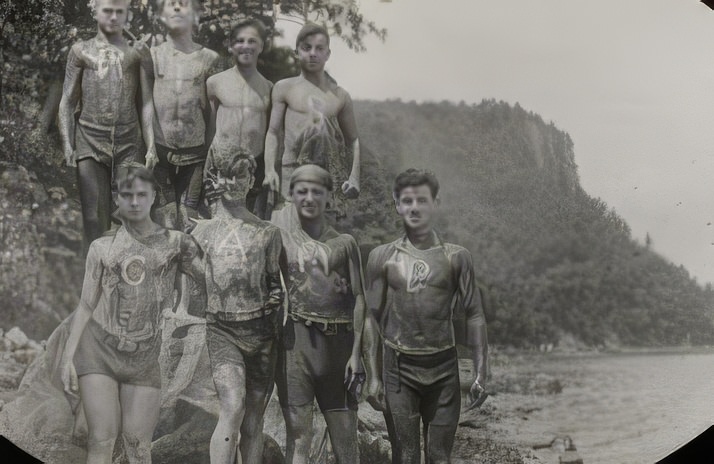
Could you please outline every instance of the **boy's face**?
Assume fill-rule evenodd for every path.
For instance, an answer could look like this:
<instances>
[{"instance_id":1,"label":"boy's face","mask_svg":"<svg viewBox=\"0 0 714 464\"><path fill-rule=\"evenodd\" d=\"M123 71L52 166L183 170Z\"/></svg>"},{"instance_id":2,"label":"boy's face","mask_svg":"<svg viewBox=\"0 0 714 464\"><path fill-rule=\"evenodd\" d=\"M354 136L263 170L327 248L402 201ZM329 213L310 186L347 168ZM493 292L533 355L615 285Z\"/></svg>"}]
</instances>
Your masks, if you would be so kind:
<instances>
[{"instance_id":1,"label":"boy's face","mask_svg":"<svg viewBox=\"0 0 714 464\"><path fill-rule=\"evenodd\" d=\"M120 35L128 17L129 3L127 0L97 0L95 18L99 28L105 35Z\"/></svg>"},{"instance_id":2,"label":"boy's face","mask_svg":"<svg viewBox=\"0 0 714 464\"><path fill-rule=\"evenodd\" d=\"M169 32L175 32L188 31L192 30L193 26L196 22L197 17L197 13L194 9L192 0L165 0L161 14L161 19L166 26Z\"/></svg>"},{"instance_id":3,"label":"boy's face","mask_svg":"<svg viewBox=\"0 0 714 464\"><path fill-rule=\"evenodd\" d=\"M306 37L297 47L297 55L301 68L306 71L315 72L322 71L330 55L329 43L327 38L324 34L318 33Z\"/></svg>"},{"instance_id":4,"label":"boy's face","mask_svg":"<svg viewBox=\"0 0 714 464\"><path fill-rule=\"evenodd\" d=\"M226 187L223 197L231 201L244 201L248 193L254 182L253 167L249 168L241 169L239 173L231 178L225 179Z\"/></svg>"},{"instance_id":5,"label":"boy's face","mask_svg":"<svg viewBox=\"0 0 714 464\"><path fill-rule=\"evenodd\" d=\"M248 26L240 28L233 38L229 50L238 66L245 67L253 67L257 66L258 58L263 49L263 42L258 31L253 26Z\"/></svg>"},{"instance_id":6,"label":"boy's face","mask_svg":"<svg viewBox=\"0 0 714 464\"><path fill-rule=\"evenodd\" d=\"M409 231L418 232L424 232L431 229L434 215L438 207L438 201L432 197L431 191L428 185L425 184L417 186L409 186L402 189L396 201L396 207L398 214L402 217L405 228Z\"/></svg>"},{"instance_id":7,"label":"boy's face","mask_svg":"<svg viewBox=\"0 0 714 464\"><path fill-rule=\"evenodd\" d=\"M328 191L326 187L319 183L307 181L298 181L293 185L291 196L299 217L306 219L316 219L322 216L325 210L328 198Z\"/></svg>"},{"instance_id":8,"label":"boy's face","mask_svg":"<svg viewBox=\"0 0 714 464\"><path fill-rule=\"evenodd\" d=\"M125 184L121 186L116 197L116 201L121 217L131 223L138 223L149 219L151 210L156 194L152 184L140 179L135 179L129 184Z\"/></svg>"}]
</instances>

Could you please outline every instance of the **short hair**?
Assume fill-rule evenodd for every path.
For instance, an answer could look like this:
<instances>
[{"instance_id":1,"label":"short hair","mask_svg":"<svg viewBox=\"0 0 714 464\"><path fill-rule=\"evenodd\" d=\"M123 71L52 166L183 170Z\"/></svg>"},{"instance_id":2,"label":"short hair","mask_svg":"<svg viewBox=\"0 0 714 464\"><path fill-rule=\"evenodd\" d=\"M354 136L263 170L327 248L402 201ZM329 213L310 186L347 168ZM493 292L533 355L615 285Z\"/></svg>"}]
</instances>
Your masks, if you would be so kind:
<instances>
[{"instance_id":1,"label":"short hair","mask_svg":"<svg viewBox=\"0 0 714 464\"><path fill-rule=\"evenodd\" d=\"M296 40L296 48L309 37L314 35L321 34L326 36L328 47L330 43L330 37L327 29L323 26L313 23L309 22L302 27L298 33Z\"/></svg>"},{"instance_id":2,"label":"short hair","mask_svg":"<svg viewBox=\"0 0 714 464\"><path fill-rule=\"evenodd\" d=\"M435 175L432 171L421 169L410 168L397 175L394 184L393 193L395 200L398 200L402 190L407 187L415 187L423 185L427 185L429 188L433 199L437 197L439 190L439 183Z\"/></svg>"},{"instance_id":3,"label":"short hair","mask_svg":"<svg viewBox=\"0 0 714 464\"><path fill-rule=\"evenodd\" d=\"M120 164L117 168L115 182L116 190L118 191L125 187L131 187L134 181L138 179L151 184L154 191L157 191L158 187L157 181L152 170L150 170L143 165L137 162L130 162L128 163Z\"/></svg>"},{"instance_id":4,"label":"short hair","mask_svg":"<svg viewBox=\"0 0 714 464\"><path fill-rule=\"evenodd\" d=\"M264 44L266 43L268 36L267 29L263 22L258 19L254 18L247 18L240 21L233 26L230 31L229 39L232 44L239 31L247 27L253 27L257 31L259 36Z\"/></svg>"},{"instance_id":5,"label":"short hair","mask_svg":"<svg viewBox=\"0 0 714 464\"><path fill-rule=\"evenodd\" d=\"M96 14L97 10L97 5L101 0L89 0L88 5L92 14ZM124 2L127 6L127 12L131 7L131 0L124 0Z\"/></svg>"},{"instance_id":6,"label":"short hair","mask_svg":"<svg viewBox=\"0 0 714 464\"><path fill-rule=\"evenodd\" d=\"M203 4L202 0L191 0L191 3L194 11L200 15L200 12L201 14L203 8ZM162 11L167 0L156 0L156 12L159 13Z\"/></svg>"},{"instance_id":7,"label":"short hair","mask_svg":"<svg viewBox=\"0 0 714 464\"><path fill-rule=\"evenodd\" d=\"M227 158L213 158L213 166L207 170L204 176L204 196L208 204L211 204L226 193L235 193L244 190L246 195L252 186L244 183L232 183L233 177L241 178L248 174L253 177L256 167L256 161L252 156L245 154L239 154L238 156Z\"/></svg>"}]
</instances>

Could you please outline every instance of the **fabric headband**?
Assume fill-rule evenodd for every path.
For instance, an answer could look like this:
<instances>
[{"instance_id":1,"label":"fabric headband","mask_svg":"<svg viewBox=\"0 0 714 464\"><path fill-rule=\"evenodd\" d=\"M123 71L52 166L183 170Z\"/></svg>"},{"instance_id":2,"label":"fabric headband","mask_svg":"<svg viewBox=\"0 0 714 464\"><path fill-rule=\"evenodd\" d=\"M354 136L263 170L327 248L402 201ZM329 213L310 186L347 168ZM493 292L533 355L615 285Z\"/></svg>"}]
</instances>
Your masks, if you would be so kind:
<instances>
[{"instance_id":1,"label":"fabric headband","mask_svg":"<svg viewBox=\"0 0 714 464\"><path fill-rule=\"evenodd\" d=\"M320 184L324 186L331 191L333 188L333 184L332 179L328 171L317 165L308 164L300 166L294 170L290 178L290 190L294 187L295 183L303 181L306 182L312 182Z\"/></svg>"}]
</instances>

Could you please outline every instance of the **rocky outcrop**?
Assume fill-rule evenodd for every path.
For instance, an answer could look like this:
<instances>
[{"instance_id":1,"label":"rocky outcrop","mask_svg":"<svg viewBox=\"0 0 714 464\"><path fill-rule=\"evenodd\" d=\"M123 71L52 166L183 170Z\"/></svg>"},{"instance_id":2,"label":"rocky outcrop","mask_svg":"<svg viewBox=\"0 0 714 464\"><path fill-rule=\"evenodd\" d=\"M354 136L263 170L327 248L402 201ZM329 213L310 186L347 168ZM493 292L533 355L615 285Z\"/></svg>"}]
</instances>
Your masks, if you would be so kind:
<instances>
[{"instance_id":1,"label":"rocky outcrop","mask_svg":"<svg viewBox=\"0 0 714 464\"><path fill-rule=\"evenodd\" d=\"M2 322L5 327L20 326L34 339L45 339L60 322L73 310L77 303L83 274L81 223L81 215L76 201L70 200L63 186L43 186L34 173L15 163L0 162L0 251L0 299L4 304Z\"/></svg>"},{"instance_id":2,"label":"rocky outcrop","mask_svg":"<svg viewBox=\"0 0 714 464\"><path fill-rule=\"evenodd\" d=\"M86 428L82 417L74 418L71 405L76 405L76 398L68 398L63 391L58 371L59 361L69 329L69 319L63 322L51 336L44 347L31 341L18 329L13 329L0 339L0 345L13 347L11 354L2 358L13 365L5 373L4 364L0 363L0 371L9 378L2 385L7 402L0 412L0 434L45 462L60 464L82 462L85 454ZM180 309L177 313L166 313L160 362L162 367L162 403L160 419L152 448L152 456L154 464L197 463L209 463L209 442L217 421L218 406L205 345L205 325ZM381 414L373 411L365 402L360 408L359 443L363 462L389 462L390 450ZM267 436L263 463L282 464L285 445L284 421L275 393L266 412L264 430ZM316 411L314 424L315 432L311 462L334 463L321 414ZM116 463L122 462L121 451L118 444ZM27 355L30 349L35 355Z\"/></svg>"}]
</instances>

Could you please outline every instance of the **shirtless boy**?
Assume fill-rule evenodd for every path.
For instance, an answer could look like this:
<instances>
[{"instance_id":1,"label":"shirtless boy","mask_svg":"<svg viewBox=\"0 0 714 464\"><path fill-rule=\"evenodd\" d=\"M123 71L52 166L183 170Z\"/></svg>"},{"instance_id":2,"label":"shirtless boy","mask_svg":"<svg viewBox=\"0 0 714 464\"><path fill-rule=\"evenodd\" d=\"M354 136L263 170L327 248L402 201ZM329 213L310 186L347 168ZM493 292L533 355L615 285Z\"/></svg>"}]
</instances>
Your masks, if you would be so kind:
<instances>
[{"instance_id":1,"label":"shirtless boy","mask_svg":"<svg viewBox=\"0 0 714 464\"><path fill-rule=\"evenodd\" d=\"M189 218L196 218L202 189L203 171L207 151L206 133L210 112L206 90L206 81L214 69L218 54L193 41L192 33L199 21L200 0L158 0L157 5L161 20L168 30L167 41L151 49L154 82L153 93L156 120L154 126L158 160L146 160L150 168L155 162L154 173L160 186L159 203L155 213L156 219L165 226L181 230L189 229Z\"/></svg>"},{"instance_id":2,"label":"shirtless boy","mask_svg":"<svg viewBox=\"0 0 714 464\"><path fill-rule=\"evenodd\" d=\"M313 403L315 398L325 418L337 463L357 463L359 456L357 445L357 398L348 390L362 375L362 335L365 318L365 304L362 289L362 274L359 251L353 236L338 233L326 223L324 214L329 192L332 188L332 178L326 170L314 165L303 165L293 171L289 183L292 202L288 207L296 209L299 222L293 229L281 231L288 261L288 291L290 306L277 374L278 393L286 424L286 462L290 464L307 462L312 437ZM374 384L379 389L378 374L370 370L368 387ZM366 366L374 366L374 362L368 362Z\"/></svg>"},{"instance_id":3,"label":"shirtless boy","mask_svg":"<svg viewBox=\"0 0 714 464\"><path fill-rule=\"evenodd\" d=\"M154 137L152 126L153 115L152 92L149 77L152 70L151 56L147 47L140 40L131 46L122 35L130 4L130 0L96 0L95 11L98 33L93 39L78 42L71 48L68 56L62 97L59 108L60 134L62 138L64 155L68 166L77 166L80 200L82 207L84 232L87 245L109 228L112 203L111 185L119 165L129 161L140 160L141 135L147 147L146 159L155 158ZM137 112L136 93L141 88L141 111ZM78 119L75 123L75 110L80 107Z\"/></svg>"},{"instance_id":4,"label":"shirtless boy","mask_svg":"<svg viewBox=\"0 0 714 464\"><path fill-rule=\"evenodd\" d=\"M313 24L306 24L298 33L295 52L301 68L301 75L277 82L273 90L271 116L265 143L265 184L285 198L289 199L289 181L292 171L298 166L304 164L317 164L328 171L337 190L329 201L328 208L340 218L346 214L345 198L356 198L359 194L360 168L360 153L358 136L351 98L323 69L330 56L329 35L323 27ZM284 149L281 157L278 153L279 135L284 132ZM280 161L281 166L280 173L276 171L276 161ZM348 163L350 153L352 157L351 168Z\"/></svg>"},{"instance_id":5,"label":"shirtless boy","mask_svg":"<svg viewBox=\"0 0 714 464\"><path fill-rule=\"evenodd\" d=\"M279 260L282 250L281 234L278 228L250 213L244 204L255 166L252 157L244 154L221 165L214 166L216 175L208 178L206 184L210 195L217 200L212 203L212 219L199 221L192 233L201 245L211 261L213 272L207 285L208 305L206 312L206 338L214 383L218 394L220 410L219 419L210 443L211 464L262 463L263 441L263 416L273 390L279 330L281 320L279 310L284 297L280 275Z\"/></svg>"},{"instance_id":6,"label":"shirtless boy","mask_svg":"<svg viewBox=\"0 0 714 464\"><path fill-rule=\"evenodd\" d=\"M449 463L459 417L461 401L458 364L452 318L457 304L464 309L467 319L467 342L471 346L475 376L469 394L469 401L473 403L483 392L487 373L488 346L480 293L475 281L471 254L459 245L443 242L433 229L434 215L437 211L439 183L432 172L410 169L396 176L393 194L397 211L403 221L405 235L391 243L379 246L370 253L366 273L366 289L368 305L381 325L383 337L383 378L387 406L394 424L396 440L401 447L401 463L418 464L421 458L420 443L421 421L425 424L427 463Z\"/></svg>"},{"instance_id":7,"label":"shirtless boy","mask_svg":"<svg viewBox=\"0 0 714 464\"><path fill-rule=\"evenodd\" d=\"M87 464L110 463L116 438L120 433L129 463L151 463L151 436L159 419L161 376L159 362L162 310L174 307L174 292L177 272L187 273L200 284L205 281L206 262L200 248L192 237L181 232L166 229L150 220L150 210L156 195L156 183L151 171L136 162L118 169L116 203L123 226L91 243L87 256L85 274L79 306L73 314L70 329L61 363L61 376L66 392L75 395L79 392L88 425Z\"/></svg>"},{"instance_id":8,"label":"shirtless boy","mask_svg":"<svg viewBox=\"0 0 714 464\"><path fill-rule=\"evenodd\" d=\"M232 68L210 77L207 83L208 97L211 109L209 132L210 148L204 177L215 176L215 165L225 159L235 159L247 156L254 157L260 172L263 161L264 143L270 104L270 93L273 85L257 71L258 58L263 49L267 35L265 27L259 20L245 19L231 29L229 51L232 55L235 64Z\"/></svg>"}]
</instances>

